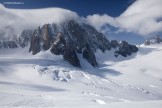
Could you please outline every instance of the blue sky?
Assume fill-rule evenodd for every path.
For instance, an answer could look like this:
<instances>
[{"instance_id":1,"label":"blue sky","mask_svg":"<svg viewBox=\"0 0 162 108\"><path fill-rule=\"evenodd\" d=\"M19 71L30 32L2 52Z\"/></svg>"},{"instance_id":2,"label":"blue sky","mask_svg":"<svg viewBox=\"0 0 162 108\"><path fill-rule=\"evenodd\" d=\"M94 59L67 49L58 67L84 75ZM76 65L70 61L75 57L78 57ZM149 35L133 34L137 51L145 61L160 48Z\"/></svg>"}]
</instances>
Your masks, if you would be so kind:
<instances>
[{"instance_id":1,"label":"blue sky","mask_svg":"<svg viewBox=\"0 0 162 108\"><path fill-rule=\"evenodd\" d=\"M103 32L110 39L125 40L131 43L141 43L146 39L155 35L158 34L162 35L162 0L0 0L0 3L4 5L7 8L14 8L22 10L27 9L45 8L52 7L57 7L67 9L77 13L79 16L83 16L87 22L98 30ZM6 2L19 2L23 4L10 4ZM1 19L0 22L4 22L8 19L4 18ZM41 14L41 17L38 18L44 21L49 20L47 19L43 19ZM39 16L37 15L33 15L36 16L32 18L34 21L34 18ZM11 23L5 23L4 25L6 26ZM12 12L11 13L16 15L16 13ZM11 18L9 14L8 16L9 19ZM15 23L17 22L13 21L11 22ZM3 15L3 12L0 13L1 14ZM37 22L39 21L35 21L33 22ZM58 12L61 14L63 13ZM65 20L67 17L66 15Z\"/></svg>"},{"instance_id":2,"label":"blue sky","mask_svg":"<svg viewBox=\"0 0 162 108\"><path fill-rule=\"evenodd\" d=\"M85 16L94 14L98 13L99 14L107 14L111 16L116 17L120 15L120 14L126 10L126 8L134 2L134 0L0 0L1 3L4 4L5 7L10 8L21 8L25 9L38 8L55 7L59 7L71 10L78 13L81 16ZM24 4L15 5L7 4L3 3L5 2L23 2Z\"/></svg>"}]
</instances>

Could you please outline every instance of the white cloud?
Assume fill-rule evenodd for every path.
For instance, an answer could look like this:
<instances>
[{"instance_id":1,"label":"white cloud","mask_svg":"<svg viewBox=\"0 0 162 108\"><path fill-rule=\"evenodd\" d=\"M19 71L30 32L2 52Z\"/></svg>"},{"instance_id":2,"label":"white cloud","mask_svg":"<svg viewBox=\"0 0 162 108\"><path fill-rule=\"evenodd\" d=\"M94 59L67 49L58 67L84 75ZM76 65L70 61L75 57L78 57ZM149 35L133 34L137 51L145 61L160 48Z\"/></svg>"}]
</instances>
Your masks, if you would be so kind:
<instances>
[{"instance_id":1,"label":"white cloud","mask_svg":"<svg viewBox=\"0 0 162 108\"><path fill-rule=\"evenodd\" d=\"M5 8L1 3L0 6L0 38L6 38L11 37L14 35L12 34L19 35L23 31L21 30L35 28L44 24L51 23L61 23L67 20L74 19L75 19L79 18L77 14L76 13L69 10L58 8L53 8L35 9L11 9Z\"/></svg>"},{"instance_id":2,"label":"white cloud","mask_svg":"<svg viewBox=\"0 0 162 108\"><path fill-rule=\"evenodd\" d=\"M132 5L128 7L126 11L122 13L119 17L114 18L107 15L97 15L99 14L92 15L87 17L87 21L92 25L98 29L99 28L105 24L109 24L112 26L119 28L120 30L124 30L124 31L137 33L141 35L146 36L152 33L157 32L162 32L162 21L158 21L158 19L162 18L162 0L136 0Z\"/></svg>"},{"instance_id":3,"label":"white cloud","mask_svg":"<svg viewBox=\"0 0 162 108\"><path fill-rule=\"evenodd\" d=\"M117 27L116 21L115 21L113 17L109 16L106 14L102 15L96 14L92 15L87 16L87 22L91 24L91 25L95 27L96 27L99 31L101 27L106 24L110 24L112 26Z\"/></svg>"},{"instance_id":4,"label":"white cloud","mask_svg":"<svg viewBox=\"0 0 162 108\"><path fill-rule=\"evenodd\" d=\"M141 35L146 36L152 33L158 32L162 32L162 20L158 20L162 18L162 0L136 0L132 5L128 7L126 11L124 12L119 16L114 18L106 14L100 15L98 14L90 15L86 17L86 21L100 31L102 27L103 26L107 24L111 25L111 26L119 29L120 30L115 32L117 33L123 31L137 33ZM80 18L76 13L69 10L58 8L54 8L34 9L9 9L5 8L1 3L0 6L0 38L12 37L14 35L12 34L19 35L22 31L22 30L30 28L35 28L44 24L49 23L60 23L67 20L74 19L78 19ZM105 32L110 31L109 27L106 31L104 29Z\"/></svg>"}]
</instances>

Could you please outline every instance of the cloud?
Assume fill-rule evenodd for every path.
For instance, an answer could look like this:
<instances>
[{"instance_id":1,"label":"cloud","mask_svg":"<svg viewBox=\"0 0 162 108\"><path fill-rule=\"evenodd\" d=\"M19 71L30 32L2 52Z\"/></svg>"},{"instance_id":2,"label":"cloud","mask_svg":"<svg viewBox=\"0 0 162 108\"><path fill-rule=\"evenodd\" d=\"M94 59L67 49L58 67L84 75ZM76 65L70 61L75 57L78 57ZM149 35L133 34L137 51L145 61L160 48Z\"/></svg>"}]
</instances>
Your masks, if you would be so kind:
<instances>
[{"instance_id":1,"label":"cloud","mask_svg":"<svg viewBox=\"0 0 162 108\"><path fill-rule=\"evenodd\" d=\"M106 14L102 15L96 14L92 15L87 16L87 22L95 27L99 30L102 26L106 24L110 24L112 26L117 27L116 20L115 22L114 18Z\"/></svg>"},{"instance_id":2,"label":"cloud","mask_svg":"<svg viewBox=\"0 0 162 108\"><path fill-rule=\"evenodd\" d=\"M69 10L64 9L60 8L54 8L34 9L11 9L5 8L1 3L0 6L0 39L5 38L10 38L14 36L15 35L19 36L24 29L34 29L37 27L47 23L61 23L68 20L73 19L83 19L93 26L98 30L100 30L104 32L112 32L117 33L126 32L131 33L131 32L139 34L145 36L147 36L153 33L160 32L162 32L162 11L161 13L162 7L162 0L136 0L133 4L128 7L125 12L123 12L120 16L116 17L112 17L106 14L100 15L99 14L89 15L85 18L80 18L76 13Z\"/></svg>"},{"instance_id":3,"label":"cloud","mask_svg":"<svg viewBox=\"0 0 162 108\"><path fill-rule=\"evenodd\" d=\"M162 20L159 19L162 19L162 11L161 13L162 7L162 0L136 0L132 5L128 7L126 11L124 12L119 16L115 18L114 18L110 16L105 14L103 15L93 14L95 15L90 15L87 17L87 21L92 25L98 29L106 24L108 24L119 29L120 31L133 32L141 35L146 36L153 33L158 32L162 32Z\"/></svg>"},{"instance_id":4,"label":"cloud","mask_svg":"<svg viewBox=\"0 0 162 108\"><path fill-rule=\"evenodd\" d=\"M0 5L0 38L2 39L8 38L6 39L11 38L15 35L20 35L23 30L26 29L33 29L44 24L50 23L63 23L63 22L68 20L75 19L79 18L79 17L76 13L69 10L64 9L60 8L52 8L34 9L11 9L5 8L1 3Z\"/></svg>"}]
</instances>

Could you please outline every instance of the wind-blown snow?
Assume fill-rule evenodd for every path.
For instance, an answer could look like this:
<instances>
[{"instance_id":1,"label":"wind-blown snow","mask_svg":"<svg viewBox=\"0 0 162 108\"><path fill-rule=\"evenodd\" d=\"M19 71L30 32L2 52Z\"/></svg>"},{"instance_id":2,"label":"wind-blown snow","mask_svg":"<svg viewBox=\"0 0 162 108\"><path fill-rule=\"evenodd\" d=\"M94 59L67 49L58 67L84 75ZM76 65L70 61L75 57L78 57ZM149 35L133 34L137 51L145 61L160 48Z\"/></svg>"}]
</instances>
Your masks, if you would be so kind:
<instances>
[{"instance_id":1,"label":"wind-blown snow","mask_svg":"<svg viewBox=\"0 0 162 108\"><path fill-rule=\"evenodd\" d=\"M99 63L99 67L93 69L90 65L86 65L87 61L82 58L81 64L84 69L79 69L72 66L65 62L61 56L56 56L49 53L51 52L41 52L37 55L30 55L27 49L22 49L0 50L0 107L4 108L25 107L29 107L33 108L38 107L43 107L76 108L82 107L93 108L103 107L120 108L130 108L130 106L133 108L139 107L140 108L161 108L162 102L162 74L161 61L162 45L160 44L158 45L154 45L148 46L140 45L138 53L126 58L119 56L119 58L115 58L112 51L108 51L104 54L100 52L97 52L96 57ZM82 57L79 55L80 59Z\"/></svg>"}]
</instances>

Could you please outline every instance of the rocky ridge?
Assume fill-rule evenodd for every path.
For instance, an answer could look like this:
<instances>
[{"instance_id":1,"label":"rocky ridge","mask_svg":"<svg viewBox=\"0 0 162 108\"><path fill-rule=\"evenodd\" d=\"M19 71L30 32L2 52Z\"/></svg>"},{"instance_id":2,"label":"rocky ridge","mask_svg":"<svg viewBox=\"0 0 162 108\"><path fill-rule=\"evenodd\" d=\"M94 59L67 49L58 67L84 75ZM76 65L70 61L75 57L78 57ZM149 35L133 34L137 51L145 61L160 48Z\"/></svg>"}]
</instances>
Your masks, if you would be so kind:
<instances>
[{"instance_id":1,"label":"rocky ridge","mask_svg":"<svg viewBox=\"0 0 162 108\"><path fill-rule=\"evenodd\" d=\"M64 60L68 62L72 65L76 67L81 67L80 62L80 61L77 55L80 54L94 67L98 66L96 59L95 52L100 49L103 53L107 50L111 50L111 48L112 48L116 49L114 53L115 56L121 55L125 57L129 55L129 56L133 53L138 51L137 47L133 45L131 45L124 41L120 42L113 40L110 42L103 34L99 32L91 26L87 24L83 23L78 23L77 21L71 20L70 21L60 24L46 24L41 27L36 28L35 30L24 30L17 41L15 42L15 46L12 42L12 46L14 46L9 48L15 48L19 46L23 48L29 45L30 45L29 52L30 52L34 55L38 53L42 50L46 51L50 50L52 54L59 55L63 55Z\"/></svg>"},{"instance_id":2,"label":"rocky ridge","mask_svg":"<svg viewBox=\"0 0 162 108\"><path fill-rule=\"evenodd\" d=\"M145 45L158 44L162 42L162 40L160 36L158 35L153 37L152 38L146 39L144 43Z\"/></svg>"}]
</instances>

